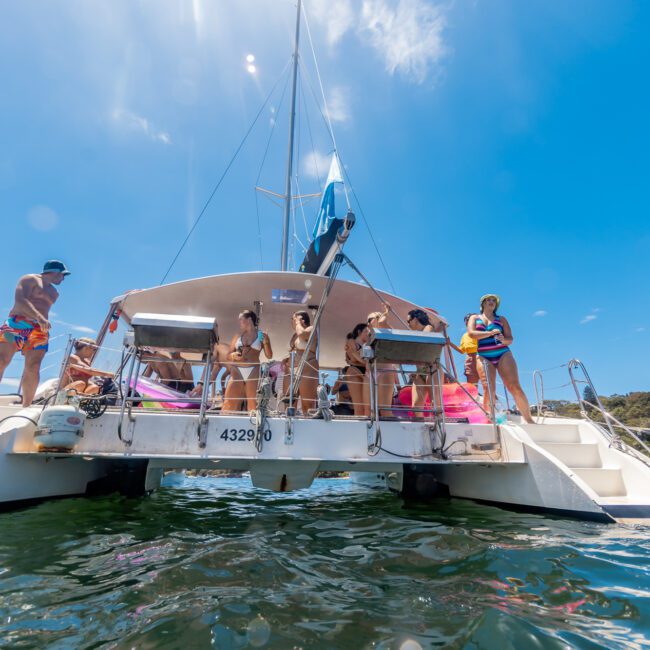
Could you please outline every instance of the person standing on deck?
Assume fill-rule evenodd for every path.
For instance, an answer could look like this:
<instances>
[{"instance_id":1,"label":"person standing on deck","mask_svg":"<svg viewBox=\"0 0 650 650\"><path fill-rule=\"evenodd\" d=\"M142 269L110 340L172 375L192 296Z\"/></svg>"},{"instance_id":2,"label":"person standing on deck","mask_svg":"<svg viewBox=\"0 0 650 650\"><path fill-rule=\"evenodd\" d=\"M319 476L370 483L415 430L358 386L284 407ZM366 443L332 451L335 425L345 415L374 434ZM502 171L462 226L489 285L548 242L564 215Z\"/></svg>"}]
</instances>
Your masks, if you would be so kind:
<instances>
[{"instance_id":1,"label":"person standing on deck","mask_svg":"<svg viewBox=\"0 0 650 650\"><path fill-rule=\"evenodd\" d=\"M481 380L485 387L485 379L482 365L478 363L477 355L478 351L478 342L470 336L467 330L462 336L458 346L448 339L448 343L453 349L461 354L465 355L464 372L467 383L476 384ZM465 327L467 327L469 320L474 314L469 312L464 318Z\"/></svg>"},{"instance_id":2,"label":"person standing on deck","mask_svg":"<svg viewBox=\"0 0 650 650\"><path fill-rule=\"evenodd\" d=\"M8 318L0 328L0 379L16 352L20 351L25 359L25 363L21 383L23 399L23 406L30 406L38 384L41 363L48 349L50 323L49 322L49 311L60 295L55 287L59 285L70 272L62 261L52 260L45 263L42 273L25 275L19 279L15 292L14 306L11 310Z\"/></svg>"},{"instance_id":3,"label":"person standing on deck","mask_svg":"<svg viewBox=\"0 0 650 650\"><path fill-rule=\"evenodd\" d=\"M485 294L480 301L480 313L471 316L467 325L468 335L478 342L478 355L484 362L487 383L494 394L496 387L495 380L498 372L505 387L513 396L518 409L524 419L528 423L534 423L527 398L520 384L517 366L513 355L509 347L513 342L513 334L508 320L496 312L500 305L500 298L495 294ZM485 390L484 399L485 411L489 410L489 391Z\"/></svg>"}]
</instances>

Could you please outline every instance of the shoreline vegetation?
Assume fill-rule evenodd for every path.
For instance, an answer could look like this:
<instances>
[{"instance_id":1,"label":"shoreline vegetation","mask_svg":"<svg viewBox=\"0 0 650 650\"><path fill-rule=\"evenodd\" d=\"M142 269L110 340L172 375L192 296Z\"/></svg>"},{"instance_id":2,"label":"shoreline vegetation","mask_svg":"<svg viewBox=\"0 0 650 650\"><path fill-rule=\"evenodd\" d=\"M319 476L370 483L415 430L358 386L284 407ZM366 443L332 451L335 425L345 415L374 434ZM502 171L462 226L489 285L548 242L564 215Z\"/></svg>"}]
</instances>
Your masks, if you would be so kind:
<instances>
[{"instance_id":1,"label":"shoreline vegetation","mask_svg":"<svg viewBox=\"0 0 650 650\"><path fill-rule=\"evenodd\" d=\"M638 428L647 430L645 435L650 435L650 391L636 391L624 395L598 396L605 410L621 422L631 428ZM581 418L580 408L577 403L564 400L545 400L545 406L559 416ZM603 422L603 417L596 409L589 409L589 415L594 421ZM582 398L595 405L595 397L586 390Z\"/></svg>"}]
</instances>

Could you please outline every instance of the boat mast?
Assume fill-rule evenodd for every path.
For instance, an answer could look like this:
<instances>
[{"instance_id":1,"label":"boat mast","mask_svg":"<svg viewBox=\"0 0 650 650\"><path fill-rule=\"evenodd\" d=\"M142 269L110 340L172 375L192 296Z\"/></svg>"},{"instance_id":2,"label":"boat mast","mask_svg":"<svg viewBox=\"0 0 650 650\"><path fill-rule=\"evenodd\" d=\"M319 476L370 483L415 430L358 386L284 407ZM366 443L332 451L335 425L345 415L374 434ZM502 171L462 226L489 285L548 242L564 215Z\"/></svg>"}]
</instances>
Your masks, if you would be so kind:
<instances>
[{"instance_id":1,"label":"boat mast","mask_svg":"<svg viewBox=\"0 0 650 650\"><path fill-rule=\"evenodd\" d=\"M289 226L292 198L292 191L291 187L294 145L294 135L295 115L298 65L301 0L297 0L297 10L294 53L293 56L292 89L291 103L289 121L288 157L286 177L284 214L281 257L281 270L286 272L288 260Z\"/></svg>"}]
</instances>

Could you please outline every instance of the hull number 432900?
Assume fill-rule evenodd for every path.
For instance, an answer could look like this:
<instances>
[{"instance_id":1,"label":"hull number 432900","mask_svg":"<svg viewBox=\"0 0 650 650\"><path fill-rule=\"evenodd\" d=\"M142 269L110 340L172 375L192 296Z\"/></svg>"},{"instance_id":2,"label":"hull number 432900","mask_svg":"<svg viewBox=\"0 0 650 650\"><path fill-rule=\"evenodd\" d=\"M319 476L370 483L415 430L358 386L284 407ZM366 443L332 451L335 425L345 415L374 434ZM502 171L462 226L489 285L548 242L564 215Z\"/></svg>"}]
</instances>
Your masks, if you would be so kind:
<instances>
[{"instance_id":1,"label":"hull number 432900","mask_svg":"<svg viewBox=\"0 0 650 650\"><path fill-rule=\"evenodd\" d=\"M254 440L255 436L255 429L243 429L227 428L221 433L220 438L229 442L250 442ZM272 437L272 432L269 430L264 431L263 439L268 442Z\"/></svg>"}]
</instances>

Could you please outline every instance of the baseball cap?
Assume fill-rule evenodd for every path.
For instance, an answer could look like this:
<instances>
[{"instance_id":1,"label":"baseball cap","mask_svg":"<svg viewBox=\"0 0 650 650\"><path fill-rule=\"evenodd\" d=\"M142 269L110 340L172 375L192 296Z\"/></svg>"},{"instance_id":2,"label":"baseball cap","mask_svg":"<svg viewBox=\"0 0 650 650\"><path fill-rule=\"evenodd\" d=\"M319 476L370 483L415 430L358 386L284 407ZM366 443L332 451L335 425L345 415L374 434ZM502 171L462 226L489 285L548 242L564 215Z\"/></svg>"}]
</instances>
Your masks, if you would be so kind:
<instances>
[{"instance_id":1,"label":"baseball cap","mask_svg":"<svg viewBox=\"0 0 650 650\"><path fill-rule=\"evenodd\" d=\"M43 269L43 273L61 272L65 276L71 274L64 263L58 260L48 260L44 265Z\"/></svg>"}]
</instances>

